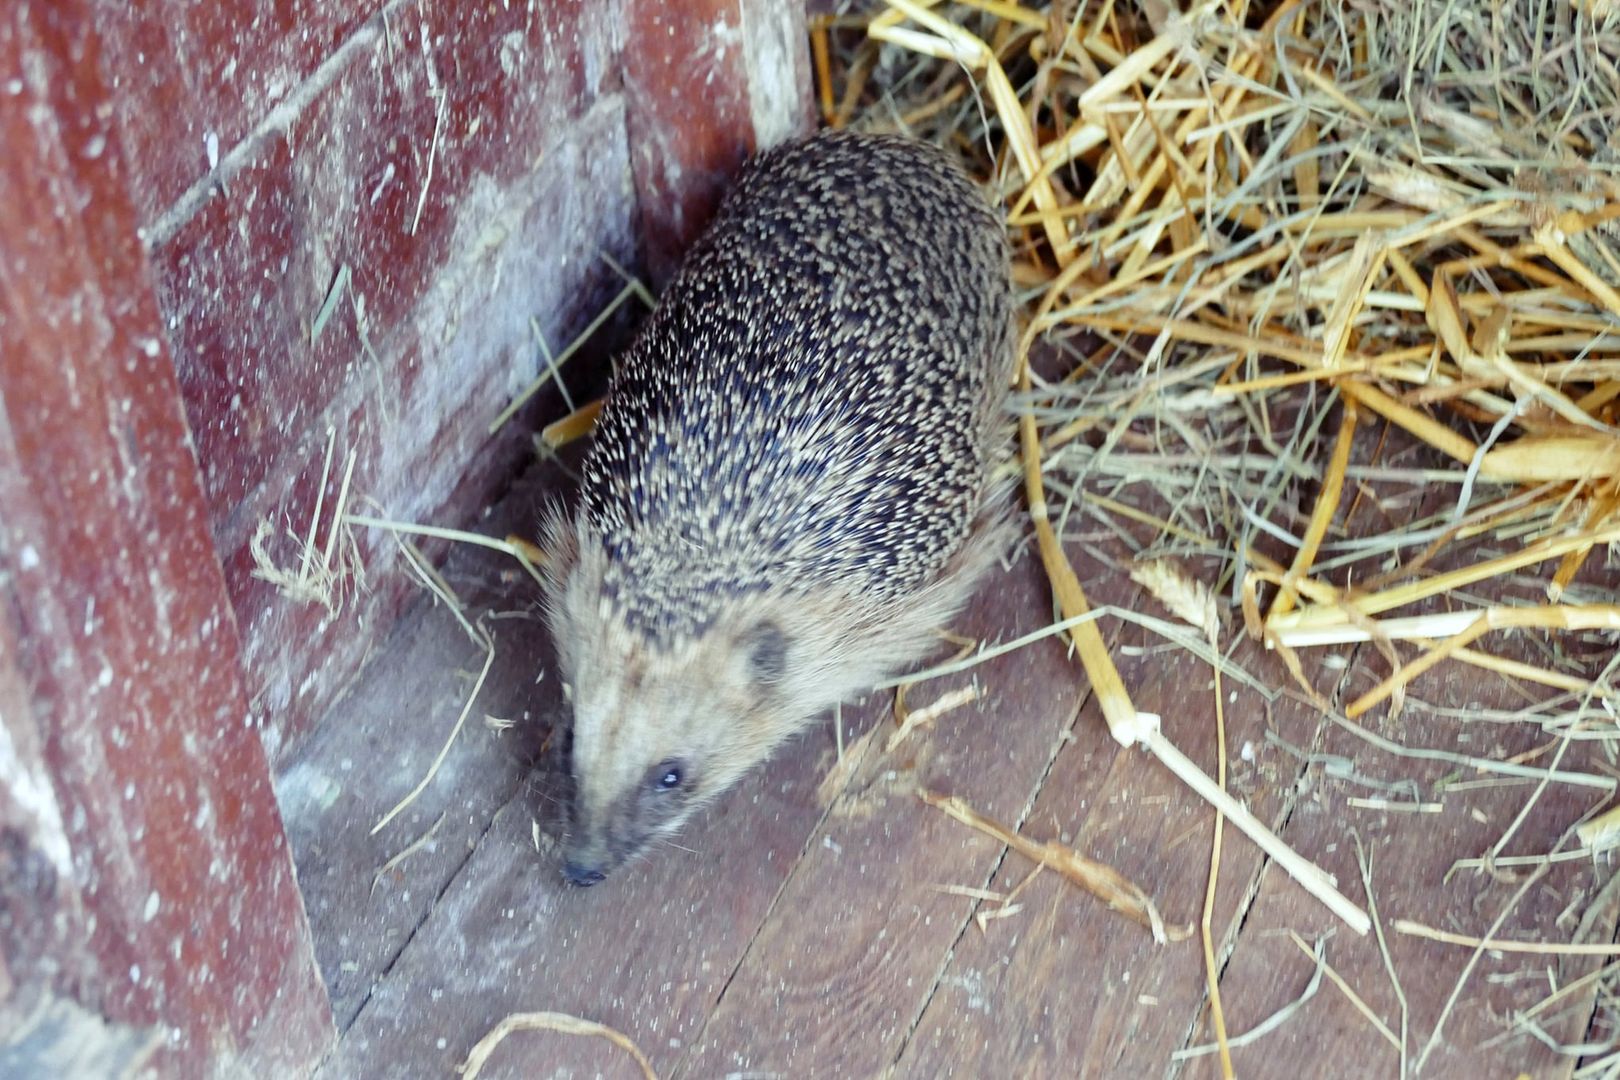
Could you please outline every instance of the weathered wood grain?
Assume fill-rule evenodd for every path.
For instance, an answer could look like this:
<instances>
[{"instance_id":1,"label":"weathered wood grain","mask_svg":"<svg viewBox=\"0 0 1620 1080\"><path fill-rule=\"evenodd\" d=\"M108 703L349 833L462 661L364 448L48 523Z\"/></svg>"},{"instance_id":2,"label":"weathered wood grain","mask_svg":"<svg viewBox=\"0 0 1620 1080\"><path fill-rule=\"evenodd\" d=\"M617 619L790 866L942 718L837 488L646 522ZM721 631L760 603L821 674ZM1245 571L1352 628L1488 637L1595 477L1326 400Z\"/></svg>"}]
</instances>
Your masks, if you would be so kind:
<instances>
[{"instance_id":1,"label":"weathered wood grain","mask_svg":"<svg viewBox=\"0 0 1620 1080\"><path fill-rule=\"evenodd\" d=\"M159 298L170 326L188 412L204 463L216 528L221 534L243 500L271 477L281 478L306 435L323 436L321 419L350 384L368 385L384 406L404 407L420 382L435 383L445 409L464 405L466 389L488 378L478 360L448 347L468 313L444 309L444 289L458 277L488 275L460 287L478 287L490 309L510 308L525 337L488 345L525 356L497 384L513 392L539 355L526 331L532 313L554 334L559 295L567 295L595 255L588 242L609 246L617 220L628 215L628 170L620 176L587 167L595 156L612 161L623 133L582 119L603 94L589 72L605 67L609 28L571 4L546 7L540 19L500 5L368 23L333 60L335 72L296 109L234 150L232 165L197 206L178 208L173 226L150 232ZM345 302L313 343L310 329L342 266L351 271L350 293L361 298L374 359L364 352L352 306ZM519 266L500 267L497 261L542 193L555 217L547 233L520 237L533 253ZM547 157L566 157L575 185L561 188Z\"/></svg>"},{"instance_id":2,"label":"weathered wood grain","mask_svg":"<svg viewBox=\"0 0 1620 1080\"><path fill-rule=\"evenodd\" d=\"M206 4L157 0L143 3L107 5L97 13L107 30L108 46L100 58L105 80L119 91L110 104L127 148L128 185L140 225L150 227L191 188L205 183L210 172L210 144L216 160L244 140L277 108L296 112L300 98L325 61L386 4L384 0L227 0Z\"/></svg>"},{"instance_id":3,"label":"weathered wood grain","mask_svg":"<svg viewBox=\"0 0 1620 1080\"><path fill-rule=\"evenodd\" d=\"M1346 806L1345 796L1378 794L1312 770L1303 778L1306 789L1284 834L1290 843L1319 862L1361 898L1355 839L1359 836L1372 860L1374 893L1382 919L1408 918L1454 932L1483 934L1523 878L1524 870L1504 871L1501 881L1473 871L1446 877L1455 859L1484 855L1526 802L1534 781L1442 795L1437 815L1372 811ZM1563 1075L1572 1067L1539 1043L1523 1037L1499 1052L1481 1051L1483 1041L1502 1032L1505 1018L1548 994L1545 957L1486 957L1470 977L1422 1076L1473 1077L1490 1061L1512 1074ZM1231 1029L1241 1032L1302 992L1314 966L1280 931L1292 928L1310 941L1333 928L1333 920L1286 891L1273 872L1263 882L1222 983ZM1299 1070L1329 1059L1361 1060L1380 1075L1396 1075L1398 1055L1336 991L1326 988L1275 1037L1233 1056L1239 1070ZM1410 1057L1416 1061L1472 951L1386 932L1393 962L1410 1006ZM1577 863L1560 866L1527 895L1504 925L1501 937L1568 941L1575 924L1559 915L1569 905L1578 919L1610 874L1600 866ZM1369 726L1404 745L1504 757L1546 744L1547 738L1529 724L1474 728L1475 745L1464 724L1409 714L1396 730L1372 720ZM1327 946L1326 958L1393 1029L1399 1029L1399 1010L1377 942L1338 933ZM1393 758L1338 728L1328 729L1320 751L1347 759L1358 774L1382 782L1414 780L1426 790L1446 776L1474 778L1472 771ZM1551 786L1505 853L1524 854L1548 851L1561 833L1603 794ZM1416 689L1441 701L1505 704L1512 699L1466 671L1455 671ZM1554 1025L1555 1036L1573 1044L1583 1038L1588 1009L1577 1023ZM1563 766L1591 771L1594 757L1577 745ZM1599 941L1612 939L1614 911L1599 918ZM1560 983L1583 972L1589 962L1572 964ZM1363 690L1371 681L1353 675L1348 689Z\"/></svg>"},{"instance_id":4,"label":"weathered wood grain","mask_svg":"<svg viewBox=\"0 0 1620 1080\"><path fill-rule=\"evenodd\" d=\"M522 790L560 704L547 633L539 617L537 586L511 560L478 548L457 546L440 572L473 616L487 611L496 647L494 664L462 733L430 786L397 818L373 836L371 828L413 789L443 746L484 662L483 649L472 642L451 612L416 589L417 602L357 683L290 760L275 784L315 934L316 950L340 1031L349 1024L467 860L499 809ZM560 467L541 464L479 527L493 535L534 530L534 503L559 484ZM431 838L395 868L378 876L390 859L426 835ZM511 728L496 732L484 717L511 721ZM404 569L394 561L382 572L398 576Z\"/></svg>"},{"instance_id":5,"label":"weathered wood grain","mask_svg":"<svg viewBox=\"0 0 1620 1080\"><path fill-rule=\"evenodd\" d=\"M334 433L337 462L355 456L353 493L400 521L455 525L474 520L501 493L532 451L527 432L536 409L562 411L556 390L545 391L522 416L492 439L487 428L504 404L545 365L533 338L531 317L556 349L576 335L619 286L617 277L598 256L604 250L626 258L630 250L628 177L621 104L610 98L578 122L567 141L554 146L508 200L466 207L455 262L441 269L405 332L378 346L379 364L358 353L342 387L313 423L292 427L266 448L278 463L215 530L244 637L251 689L273 754L297 739L348 684L414 587L399 577L384 578L335 619L318 606L285 598L255 576L249 541L261 521L280 522L302 534L319 493L328 426ZM622 332L623 322L610 324L576 361L581 377L604 360L604 347ZM392 551L393 541L377 532L360 532L362 558L373 561ZM282 529L269 550L284 566L295 563L299 551ZM334 506L343 473L336 467L326 479L325 506Z\"/></svg>"},{"instance_id":6,"label":"weathered wood grain","mask_svg":"<svg viewBox=\"0 0 1620 1080\"><path fill-rule=\"evenodd\" d=\"M16 8L0 20L0 71L13 72L0 122L7 159L0 173L0 494L0 639L7 645L0 699L7 703L0 769L13 800L25 795L30 821L4 823L13 875L0 876L0 911L58 934L44 949L6 955L7 1007L57 995L83 1006L88 1025L155 1030L161 1042L153 1074L186 1077L233 1069L281 1076L308 1068L331 1042L332 1029L261 743L247 721L237 630L209 535L204 501L129 196L111 115L117 88L101 79L98 6L72 1Z\"/></svg>"},{"instance_id":7,"label":"weathered wood grain","mask_svg":"<svg viewBox=\"0 0 1620 1080\"><path fill-rule=\"evenodd\" d=\"M592 890L569 889L560 876L556 813L543 784L508 801L349 1028L322 1076L339 1077L449 1071L478 1039L510 1012L548 1010L572 1013L628 1032L664 1071L677 1061L741 958L821 813L814 791L831 753L832 733L820 728L723 798L675 840ZM515 1036L492 1059L484 1075L495 1078L567 1075L620 1075L624 1056L597 1040L534 1031ZM423 867L405 863L393 888L415 890ZM371 870L350 868L351 891L369 882ZM534 847L535 820L541 824L541 851ZM478 782L460 768L463 783Z\"/></svg>"},{"instance_id":8,"label":"weathered wood grain","mask_svg":"<svg viewBox=\"0 0 1620 1080\"><path fill-rule=\"evenodd\" d=\"M1198 936L1159 946L1141 929L1048 871L1021 892L1022 913L965 932L899 1064L902 1076L989 1075L1003 1062L1038 1075L1141 1076L1161 1073L1196 1022L1205 1000L1204 964ZM1207 884L1214 813L1148 754L1119 749L1094 702L1087 701L1072 743L1063 748L1031 811L1026 832L1040 839L1061 838L1125 874L1152 895L1168 925L1197 927ZM1124 627L1119 639L1120 670L1138 707L1162 715L1166 734L1211 776L1215 775L1214 685L1208 664L1135 626ZM1228 677L1223 685L1231 789L1261 820L1275 825L1290 805L1296 763L1264 740L1267 728L1309 745L1317 720L1313 711ZM1213 927L1217 946L1235 932L1265 859L1257 847L1227 824ZM1229 659L1265 686L1279 685L1288 675L1261 647L1244 641ZM1032 872L1028 860L1011 855L990 887L1008 893ZM1163 614L1150 600L1142 609Z\"/></svg>"}]
</instances>

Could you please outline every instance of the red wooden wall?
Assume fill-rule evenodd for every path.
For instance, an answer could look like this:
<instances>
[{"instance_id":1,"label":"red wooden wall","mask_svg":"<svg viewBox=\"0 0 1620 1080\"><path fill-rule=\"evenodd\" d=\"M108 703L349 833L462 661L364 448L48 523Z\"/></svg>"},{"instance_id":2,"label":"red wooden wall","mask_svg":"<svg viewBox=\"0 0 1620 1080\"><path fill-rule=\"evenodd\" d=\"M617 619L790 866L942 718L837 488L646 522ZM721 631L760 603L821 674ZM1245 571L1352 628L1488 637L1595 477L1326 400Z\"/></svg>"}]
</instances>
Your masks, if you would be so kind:
<instances>
[{"instance_id":1,"label":"red wooden wall","mask_svg":"<svg viewBox=\"0 0 1620 1080\"><path fill-rule=\"evenodd\" d=\"M360 0L147 0L123 6L56 0L7 8L0 25L0 451L0 1068L61 1068L68 1052L97 1074L139 1062L158 1076L302 1075L330 1046L332 1027L270 782L273 761L319 720L415 593L400 574L383 571L338 614L285 598L253 574L249 543L261 521L273 522L272 555L296 561L285 527L306 528L328 439L356 460L353 488L401 519L468 525L521 468L543 399L493 439L487 422L541 368L530 320L561 348L617 286L600 252L665 277L741 159L808 121L802 9L787 0L725 0L422 4ZM350 288L316 339L310 329L342 267ZM362 537L367 562L383 565L383 537Z\"/></svg>"},{"instance_id":2,"label":"red wooden wall","mask_svg":"<svg viewBox=\"0 0 1620 1080\"><path fill-rule=\"evenodd\" d=\"M246 40L211 7L175 1L127 11L114 39L127 81L117 112L124 131L143 132L131 179L200 459L212 526L243 632L250 690L272 754L279 756L341 694L376 635L415 591L397 576L334 620L318 607L287 603L253 573L248 540L265 519L306 529L330 429L339 455L356 453L355 486L400 520L462 523L489 504L530 449L524 424L489 440L487 422L541 369L530 318L560 350L620 284L598 253L664 276L761 130L773 142L808 117L801 13L784 0L434 5L312 4L290 16L264 1L257 35ZM347 300L311 344L310 326L344 265L365 313L368 354ZM189 29L199 43L192 64L176 46L153 64L164 37ZM289 563L297 552L281 530L271 554ZM307 32L322 48L306 53L286 44ZM375 534L364 539L368 559L392 546ZM209 135L218 135L219 166L208 169Z\"/></svg>"}]
</instances>

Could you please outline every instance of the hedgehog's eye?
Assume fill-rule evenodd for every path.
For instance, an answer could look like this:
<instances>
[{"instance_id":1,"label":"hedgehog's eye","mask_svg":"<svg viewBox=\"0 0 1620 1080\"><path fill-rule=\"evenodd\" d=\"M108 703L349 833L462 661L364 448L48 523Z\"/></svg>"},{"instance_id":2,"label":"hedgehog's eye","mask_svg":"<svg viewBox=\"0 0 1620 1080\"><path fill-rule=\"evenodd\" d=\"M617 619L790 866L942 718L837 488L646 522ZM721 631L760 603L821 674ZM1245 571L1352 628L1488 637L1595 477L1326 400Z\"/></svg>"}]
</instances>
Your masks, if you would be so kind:
<instances>
[{"instance_id":1,"label":"hedgehog's eye","mask_svg":"<svg viewBox=\"0 0 1620 1080\"><path fill-rule=\"evenodd\" d=\"M670 760L659 765L652 771L653 783L654 787L661 791L670 791L679 788L684 781L684 768L680 761Z\"/></svg>"}]
</instances>

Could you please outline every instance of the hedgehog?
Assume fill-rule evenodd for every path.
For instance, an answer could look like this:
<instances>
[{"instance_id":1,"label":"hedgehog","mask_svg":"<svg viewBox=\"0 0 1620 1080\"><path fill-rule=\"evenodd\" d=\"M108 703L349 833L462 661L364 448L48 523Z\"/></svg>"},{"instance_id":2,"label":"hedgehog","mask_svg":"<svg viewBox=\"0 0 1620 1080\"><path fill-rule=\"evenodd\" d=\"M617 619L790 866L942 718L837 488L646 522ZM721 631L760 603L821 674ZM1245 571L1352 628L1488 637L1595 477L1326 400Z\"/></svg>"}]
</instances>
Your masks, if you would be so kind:
<instances>
[{"instance_id":1,"label":"hedgehog","mask_svg":"<svg viewBox=\"0 0 1620 1080\"><path fill-rule=\"evenodd\" d=\"M573 716L560 741L569 774L563 876L572 885L592 885L683 823L818 717L924 659L1008 543L1011 519L994 476L1013 351L1013 299L1006 228L989 199L943 150L907 137L832 130L782 143L749 161L615 369L587 452L575 512L550 511L542 526L548 557L546 613Z\"/></svg>"}]
</instances>

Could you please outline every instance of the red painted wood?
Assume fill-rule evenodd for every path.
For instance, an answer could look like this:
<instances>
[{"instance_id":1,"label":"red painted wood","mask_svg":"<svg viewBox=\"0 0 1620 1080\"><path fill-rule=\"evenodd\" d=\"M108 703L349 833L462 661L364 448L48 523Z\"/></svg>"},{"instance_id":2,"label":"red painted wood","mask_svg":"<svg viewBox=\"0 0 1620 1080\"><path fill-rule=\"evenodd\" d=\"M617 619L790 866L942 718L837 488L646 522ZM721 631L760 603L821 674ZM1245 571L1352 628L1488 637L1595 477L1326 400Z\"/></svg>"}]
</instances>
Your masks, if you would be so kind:
<instances>
[{"instance_id":1,"label":"red painted wood","mask_svg":"<svg viewBox=\"0 0 1620 1080\"><path fill-rule=\"evenodd\" d=\"M529 319L559 348L606 297L599 250L633 263L627 229L650 200L709 200L754 143L754 127L793 114L793 88L808 86L797 7L777 0L731 0L731 7L569 3L395 8L361 21L357 2L322 16L296 69L306 74L271 105L261 96L234 143L220 127L220 164L210 184L157 187L175 200L150 214L147 230L157 289L203 471L210 519L243 630L250 684L273 753L299 736L330 705L413 591L390 579L343 618L285 600L255 576L247 544L261 521L307 522L329 429L357 458L355 491L379 500L397 518L462 526L508 482L523 453L521 429L490 442L485 422L540 369ZM157 85L143 63L182 73L196 48L229 52L236 38L177 19L160 25L158 6L123 16L135 30L103 65L145 105L127 126L138 146L137 188L156 175L194 175L193 105L166 98L179 76ZM659 121L693 133L672 142L664 133L645 154L660 179L652 196L626 153L626 114L642 107L643 83L619 80L621 60L643 45L618 26L627 12L643 21L670 17L688 39L711 39L702 74L725 91L710 94L690 69ZM363 298L369 354L347 299L312 343L309 327L344 265L352 272L349 292ZM677 251L659 239L663 208L642 213L652 251ZM391 552L392 544L371 536L365 553ZM675 207L683 223L707 217Z\"/></svg>"},{"instance_id":2,"label":"red painted wood","mask_svg":"<svg viewBox=\"0 0 1620 1080\"><path fill-rule=\"evenodd\" d=\"M398 613L423 592L398 562L393 539L368 529L358 535L370 587L334 619L318 606L289 599L255 576L248 543L259 520L296 522L302 532L316 500L328 424L335 430L339 456L352 449L357 462L352 486L398 520L472 526L534 453L529 437L537 409L562 410L554 391L548 391L495 439L487 425L541 366L528 321L533 316L553 343L567 342L584 327L619 286L617 277L597 256L602 250L624 260L632 249L622 112L617 102L603 102L546 152L518 198L497 216L503 239L433 285L414 333L379 348L383 366L349 382L318 420L275 447L285 465L246 499L215 534L242 629L250 691L272 753L278 755L305 733L356 677ZM271 544L271 552L284 566L296 560L296 548L283 536ZM582 370L606 360L598 344L575 358ZM335 504L340 475L328 479L326 507ZM620 324L611 324L596 341L613 340ZM430 558L442 554L443 546L425 545Z\"/></svg>"},{"instance_id":3,"label":"red painted wood","mask_svg":"<svg viewBox=\"0 0 1620 1080\"><path fill-rule=\"evenodd\" d=\"M176 207L150 236L161 304L169 322L189 418L197 438L216 530L266 478L286 476L307 432L325 433L319 418L350 383L369 382L391 400L408 396L422 369L404 363L417 336L432 327L426 296L435 284L502 240L510 210L528 205L536 162L562 139L598 96L611 27L576 3L549 5L533 17L521 6L490 5L467 10L422 9L419 16L373 20L328 68L328 80L299 109L285 108L275 127L238 149L222 184L197 207ZM351 292L363 297L370 342L385 359L385 371L369 369L346 301L312 344L310 326L343 265L352 269Z\"/></svg>"},{"instance_id":4,"label":"red painted wood","mask_svg":"<svg viewBox=\"0 0 1620 1080\"><path fill-rule=\"evenodd\" d=\"M141 0L137 3L108 5L97 14L108 28L102 55L105 77L118 92L111 103L120 129L124 132L131 190L140 224L150 226L187 190L208 180L210 142L223 154L241 142L278 107L294 106L309 79L352 33L385 6L384 0L211 0L206 4L181 0Z\"/></svg>"},{"instance_id":5,"label":"red painted wood","mask_svg":"<svg viewBox=\"0 0 1620 1080\"><path fill-rule=\"evenodd\" d=\"M64 839L70 863L48 858L56 883L44 891L15 876L0 877L0 908L67 920L60 955L8 952L5 963L11 983L70 998L111 1023L155 1028L163 1041L155 1072L184 1078L232 1065L251 1075L296 1075L314 1063L333 1035L262 745L246 722L237 632L211 541L197 472L128 191L122 138L113 119L117 89L102 77L98 5L63 0L13 9L0 23L0 144L7 148L0 178L0 479L0 586L8 661L0 670L0 701L27 701L20 716L8 711L4 751L50 784L33 797L32 847ZM17 750L19 732L35 749Z\"/></svg>"},{"instance_id":6,"label":"red painted wood","mask_svg":"<svg viewBox=\"0 0 1620 1080\"><path fill-rule=\"evenodd\" d=\"M468 10L423 9L367 23L273 124L231 156L224 183L199 204L176 206L150 236L160 302L168 322L187 413L199 444L214 535L244 634L250 687L273 754L303 734L347 686L397 613L420 593L408 576L373 572L370 591L334 620L320 607L285 599L254 574L248 543L262 520L306 526L316 498L328 430L335 432L339 475L346 453L355 453L354 493L376 500L395 518L458 526L475 519L522 465L530 425L515 425L491 440L487 423L541 369L530 318L560 350L616 287L601 251L630 263L631 186L621 101L611 80L612 10L573 2L542 7L491 5ZM362 298L371 353L362 347L353 306L346 296L313 344L309 327L344 265L352 272L349 294ZM361 546L373 569L392 564L393 541L370 535ZM297 552L279 536L272 553L290 563ZM328 478L327 506L337 497L338 474ZM535 404L557 409L554 393Z\"/></svg>"},{"instance_id":7,"label":"red painted wood","mask_svg":"<svg viewBox=\"0 0 1620 1080\"><path fill-rule=\"evenodd\" d=\"M667 280L678 266L682 254L705 226L737 169L754 151L807 128L813 117L803 5L775 0L686 0L682 4L629 3L623 59L645 264L654 281Z\"/></svg>"}]
</instances>

